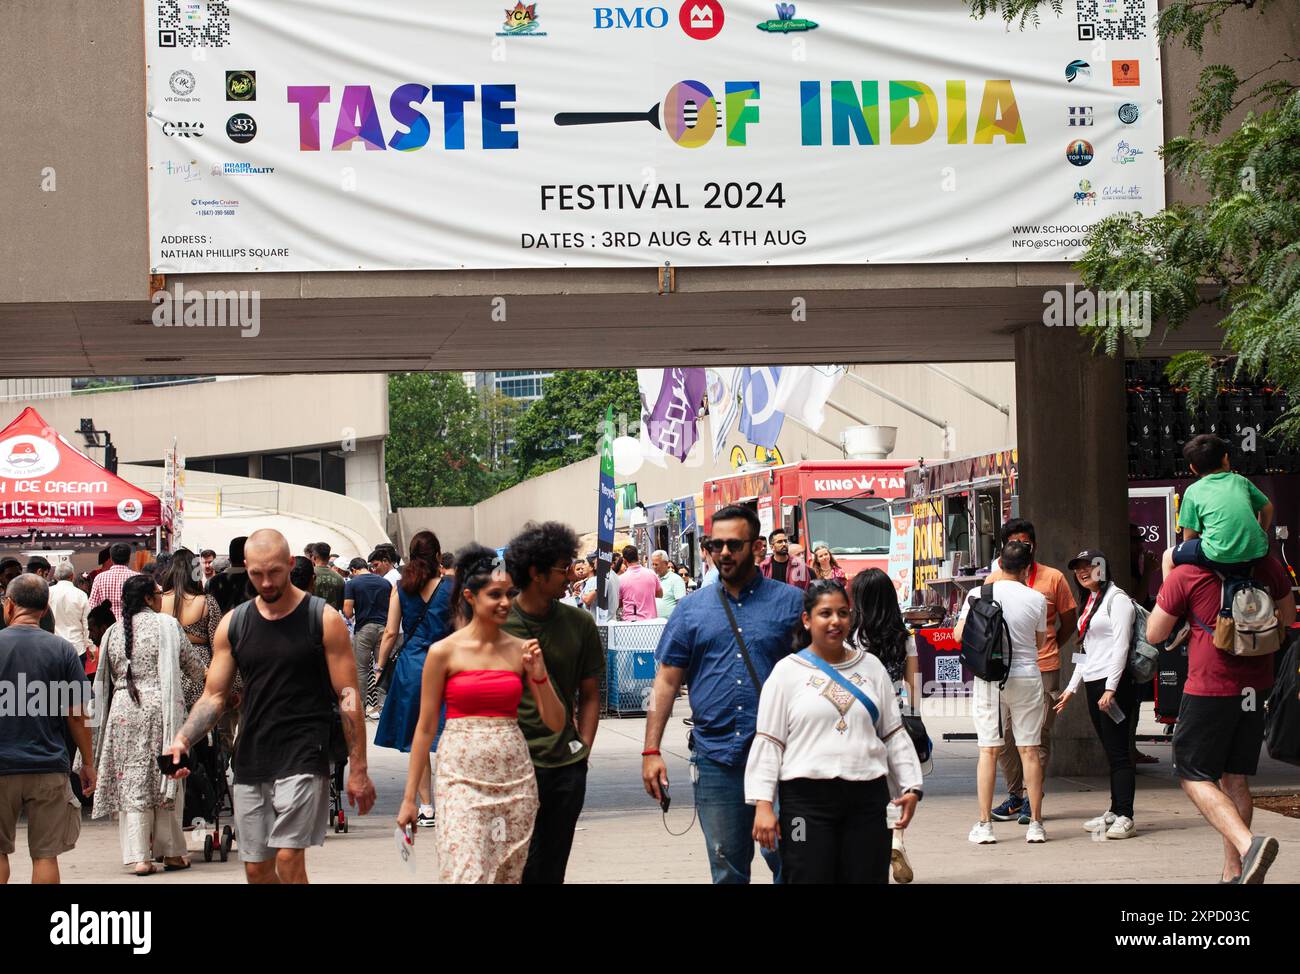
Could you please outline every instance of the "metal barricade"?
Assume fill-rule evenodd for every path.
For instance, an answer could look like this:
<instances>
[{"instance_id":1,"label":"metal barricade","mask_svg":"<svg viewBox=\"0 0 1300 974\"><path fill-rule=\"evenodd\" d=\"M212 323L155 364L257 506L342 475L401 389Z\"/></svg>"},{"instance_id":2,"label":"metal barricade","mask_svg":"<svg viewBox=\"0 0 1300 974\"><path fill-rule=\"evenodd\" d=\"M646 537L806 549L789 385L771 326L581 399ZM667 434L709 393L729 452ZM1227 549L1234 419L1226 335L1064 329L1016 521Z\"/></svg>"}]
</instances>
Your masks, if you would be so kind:
<instances>
[{"instance_id":1,"label":"metal barricade","mask_svg":"<svg viewBox=\"0 0 1300 974\"><path fill-rule=\"evenodd\" d=\"M654 654L666 623L664 619L637 622L617 622L598 626L606 653L606 667L601 686L602 713L609 716L645 715L649 707L656 667Z\"/></svg>"}]
</instances>

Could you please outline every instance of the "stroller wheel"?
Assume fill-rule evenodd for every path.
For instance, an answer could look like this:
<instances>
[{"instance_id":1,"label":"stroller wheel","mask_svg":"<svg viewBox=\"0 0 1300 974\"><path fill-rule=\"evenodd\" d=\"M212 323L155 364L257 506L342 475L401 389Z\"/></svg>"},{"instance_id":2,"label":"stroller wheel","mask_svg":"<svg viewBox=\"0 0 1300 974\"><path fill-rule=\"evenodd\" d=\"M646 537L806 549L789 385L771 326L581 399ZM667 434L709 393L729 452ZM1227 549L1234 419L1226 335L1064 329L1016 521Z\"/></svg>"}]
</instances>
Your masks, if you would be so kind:
<instances>
[{"instance_id":1,"label":"stroller wheel","mask_svg":"<svg viewBox=\"0 0 1300 974\"><path fill-rule=\"evenodd\" d=\"M232 844L232 838L228 828L220 841L220 861L224 863L228 861L229 856Z\"/></svg>"},{"instance_id":2,"label":"stroller wheel","mask_svg":"<svg viewBox=\"0 0 1300 974\"><path fill-rule=\"evenodd\" d=\"M228 825L222 827L222 836L223 844L233 841L233 833L231 827Z\"/></svg>"},{"instance_id":3,"label":"stroller wheel","mask_svg":"<svg viewBox=\"0 0 1300 974\"><path fill-rule=\"evenodd\" d=\"M213 857L214 845L211 835L204 835L203 851L204 861L210 863Z\"/></svg>"},{"instance_id":4,"label":"stroller wheel","mask_svg":"<svg viewBox=\"0 0 1300 974\"><path fill-rule=\"evenodd\" d=\"M341 826L341 830L343 834L347 834L349 831L349 824L345 819Z\"/></svg>"}]
</instances>

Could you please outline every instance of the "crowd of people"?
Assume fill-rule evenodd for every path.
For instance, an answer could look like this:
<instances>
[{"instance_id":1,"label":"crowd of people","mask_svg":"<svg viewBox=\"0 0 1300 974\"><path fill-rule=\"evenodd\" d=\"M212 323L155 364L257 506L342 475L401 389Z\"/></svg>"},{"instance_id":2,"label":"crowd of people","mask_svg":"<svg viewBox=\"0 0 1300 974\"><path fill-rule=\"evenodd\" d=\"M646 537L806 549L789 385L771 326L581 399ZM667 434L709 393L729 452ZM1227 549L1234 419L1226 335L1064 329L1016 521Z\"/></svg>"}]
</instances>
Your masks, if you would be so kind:
<instances>
[{"instance_id":1,"label":"crowd of people","mask_svg":"<svg viewBox=\"0 0 1300 974\"><path fill-rule=\"evenodd\" d=\"M869 568L848 580L827 545L814 543L809 559L779 529L763 537L752 509L730 505L713 514L700 584L658 549L645 567L635 545L615 553L600 594L598 556L579 557L579 537L558 521L527 525L501 552L472 543L453 555L430 530L415 533L403 558L389 543L346 563L320 542L295 556L280 533L264 529L231 541L227 557L184 549L150 558L122 542L103 549L97 570L82 575L40 557L1 560L0 680L77 687L83 695L65 707L0 717L0 881L7 880L19 812L26 813L34 881L58 881L58 857L77 843L82 798L95 818L117 816L123 865L137 876L190 867L183 817L188 776L201 760L229 754L238 851L250 883L306 882L306 850L324 843L334 774L347 768L341 794L364 816L376 800L367 762L367 720L375 722L374 745L410 754L397 825L412 843L419 829L434 827L439 879L451 883L563 883L584 796L606 662L597 624L664 618L642 753L642 787L667 809L670 776L660 747L675 704L688 689L690 775L714 883L748 883L756 846L779 883L912 881L904 837L923 796L920 661L888 574ZM1102 839L1128 839L1138 835L1134 735L1141 695L1130 657L1136 629L1161 649L1187 641L1189 670L1173 742L1174 766L1185 793L1225 841L1221 882L1259 883L1279 851L1276 839L1252 834L1249 778L1256 770L1264 729L1258 701L1273 683L1274 655L1235 655L1220 643L1243 586L1267 593L1280 631L1296 620L1289 578L1268 553L1269 500L1229 469L1223 441L1197 436L1186 452L1200 479L1186 493L1180 520L1185 539L1169 553L1154 605L1118 586L1105 553L1086 547L1061 571L1038 562L1035 526L1020 517L1003 524L992 572L962 605L954 636L972 651L996 618L995 650L1003 666L974 677L972 711L979 751L975 787L979 817L968 838L979 846L998 841L993 823L1018 820L1029 844L1046 842L1043 789L1055 716L1081 694L1110 768L1110 808L1082 825ZM1140 587L1152 568L1135 547L1129 568ZM1079 661L1063 690L1060 661L1072 643ZM1009 795L993 806L999 766Z\"/></svg>"}]
</instances>

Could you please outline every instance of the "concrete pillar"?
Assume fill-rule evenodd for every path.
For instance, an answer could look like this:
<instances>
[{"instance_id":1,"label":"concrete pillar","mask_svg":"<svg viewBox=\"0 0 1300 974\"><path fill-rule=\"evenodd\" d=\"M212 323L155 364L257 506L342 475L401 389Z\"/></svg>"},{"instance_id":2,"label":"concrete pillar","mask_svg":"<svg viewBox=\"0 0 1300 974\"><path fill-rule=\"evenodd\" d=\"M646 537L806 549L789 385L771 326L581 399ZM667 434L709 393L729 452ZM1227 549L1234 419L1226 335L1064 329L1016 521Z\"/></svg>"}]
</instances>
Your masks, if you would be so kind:
<instances>
[{"instance_id":1,"label":"concrete pillar","mask_svg":"<svg viewBox=\"0 0 1300 974\"><path fill-rule=\"evenodd\" d=\"M1082 548L1101 548L1122 585L1128 578L1127 451L1123 359L1093 354L1089 343L1074 328L1037 325L1025 327L1015 335L1015 362L1020 514L1035 523L1038 561L1066 572L1067 561ZM1104 775L1109 771L1080 693L1054 727L1049 775ZM1074 643L1062 652L1062 687L1067 684L1073 671Z\"/></svg>"}]
</instances>

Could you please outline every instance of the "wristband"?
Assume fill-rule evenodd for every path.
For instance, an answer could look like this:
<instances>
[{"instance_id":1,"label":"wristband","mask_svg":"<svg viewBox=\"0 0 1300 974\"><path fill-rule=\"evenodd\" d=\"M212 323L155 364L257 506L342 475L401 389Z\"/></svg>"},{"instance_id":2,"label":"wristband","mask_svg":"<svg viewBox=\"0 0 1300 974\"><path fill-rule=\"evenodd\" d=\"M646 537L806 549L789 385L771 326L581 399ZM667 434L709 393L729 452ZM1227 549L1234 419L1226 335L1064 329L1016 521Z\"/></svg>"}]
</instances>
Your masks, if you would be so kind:
<instances>
[{"instance_id":1,"label":"wristband","mask_svg":"<svg viewBox=\"0 0 1300 974\"><path fill-rule=\"evenodd\" d=\"M641 752L641 756L661 756L661 751L657 748L652 749L648 749Z\"/></svg>"},{"instance_id":2,"label":"wristband","mask_svg":"<svg viewBox=\"0 0 1300 974\"><path fill-rule=\"evenodd\" d=\"M545 677L541 679L531 679L530 677L530 682L535 685L540 685L545 684L549 682L549 677Z\"/></svg>"}]
</instances>

